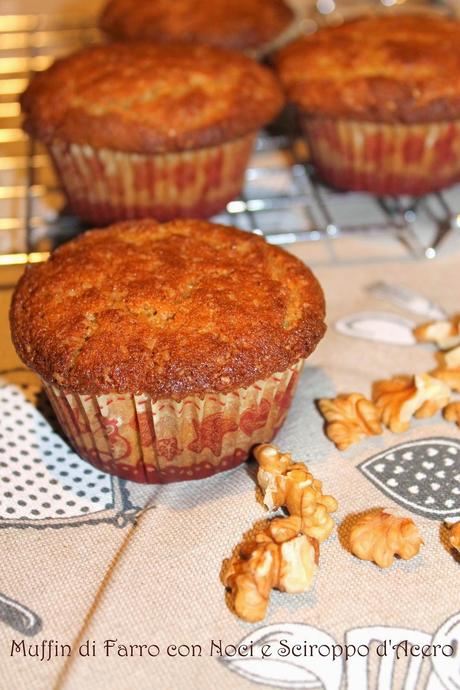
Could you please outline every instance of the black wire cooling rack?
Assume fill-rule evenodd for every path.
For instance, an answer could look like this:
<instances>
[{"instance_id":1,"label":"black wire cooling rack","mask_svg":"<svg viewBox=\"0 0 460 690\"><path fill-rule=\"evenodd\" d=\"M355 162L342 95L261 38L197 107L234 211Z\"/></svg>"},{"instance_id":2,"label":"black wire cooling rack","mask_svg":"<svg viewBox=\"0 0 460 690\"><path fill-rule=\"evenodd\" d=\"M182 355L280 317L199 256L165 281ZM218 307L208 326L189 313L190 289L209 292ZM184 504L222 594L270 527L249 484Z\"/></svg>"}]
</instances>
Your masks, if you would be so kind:
<instances>
[{"instance_id":1,"label":"black wire cooling rack","mask_svg":"<svg viewBox=\"0 0 460 690\"><path fill-rule=\"evenodd\" d=\"M302 140L282 134L265 131L260 135L246 175L246 183L242 196L230 202L217 220L263 235L273 244L289 244L302 241L325 242L330 249L332 239L342 236L353 236L364 241L359 260L364 260L369 240L376 236L398 242L409 258L435 258L445 238L460 230L460 184L442 193L431 194L419 199L392 197L379 198L369 194L337 192L317 182ZM0 265L12 265L43 260L54 246L82 230L79 220L69 213L45 151L40 145L28 139L21 129L18 99L33 72L47 67L53 59L101 38L93 22L78 15L11 15L0 18Z\"/></svg>"}]
</instances>

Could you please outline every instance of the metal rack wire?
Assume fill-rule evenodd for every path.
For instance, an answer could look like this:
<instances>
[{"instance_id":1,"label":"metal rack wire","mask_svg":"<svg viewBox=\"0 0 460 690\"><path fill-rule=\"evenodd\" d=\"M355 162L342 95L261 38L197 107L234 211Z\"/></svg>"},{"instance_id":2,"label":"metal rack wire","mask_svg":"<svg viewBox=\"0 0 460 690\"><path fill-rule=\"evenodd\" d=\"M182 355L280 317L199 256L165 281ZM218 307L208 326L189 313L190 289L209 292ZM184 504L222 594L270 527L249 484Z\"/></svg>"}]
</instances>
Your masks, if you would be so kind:
<instances>
[{"instance_id":1,"label":"metal rack wire","mask_svg":"<svg viewBox=\"0 0 460 690\"><path fill-rule=\"evenodd\" d=\"M316 178L303 143L285 134L261 133L247 172L245 189L240 198L231 202L216 219L263 235L273 244L288 244L301 241L329 241L336 237L353 236L367 240L377 235L395 239L404 246L408 257L434 258L445 239L460 228L460 186L418 199L389 197L380 198L365 194L339 192L323 186ZM17 264L42 260L55 245L71 237L83 228L78 220L69 213L45 151L40 145L29 140L21 129L18 97L33 72L47 67L54 58L100 38L92 20L77 15L1 16L0 73L0 265Z\"/></svg>"}]
</instances>

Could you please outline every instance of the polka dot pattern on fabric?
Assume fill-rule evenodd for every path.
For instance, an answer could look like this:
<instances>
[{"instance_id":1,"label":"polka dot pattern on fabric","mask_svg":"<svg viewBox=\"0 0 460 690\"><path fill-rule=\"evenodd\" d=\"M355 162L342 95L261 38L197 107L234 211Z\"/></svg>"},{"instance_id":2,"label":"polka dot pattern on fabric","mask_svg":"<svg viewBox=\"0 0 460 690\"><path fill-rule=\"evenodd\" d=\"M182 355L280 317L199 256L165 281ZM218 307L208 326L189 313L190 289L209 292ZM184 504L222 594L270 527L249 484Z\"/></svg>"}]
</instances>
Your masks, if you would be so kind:
<instances>
[{"instance_id":1,"label":"polka dot pattern on fabric","mask_svg":"<svg viewBox=\"0 0 460 690\"><path fill-rule=\"evenodd\" d=\"M359 466L360 471L386 494L402 505L420 514L439 520L460 515L460 444L455 438L428 438L399 444L367 460Z\"/></svg>"},{"instance_id":2,"label":"polka dot pattern on fabric","mask_svg":"<svg viewBox=\"0 0 460 690\"><path fill-rule=\"evenodd\" d=\"M38 520L72 518L100 512L112 508L114 499L111 477L94 468L78 456L55 431L30 401L32 396L17 386L8 384L0 386L0 520L34 519Z\"/></svg>"}]
</instances>

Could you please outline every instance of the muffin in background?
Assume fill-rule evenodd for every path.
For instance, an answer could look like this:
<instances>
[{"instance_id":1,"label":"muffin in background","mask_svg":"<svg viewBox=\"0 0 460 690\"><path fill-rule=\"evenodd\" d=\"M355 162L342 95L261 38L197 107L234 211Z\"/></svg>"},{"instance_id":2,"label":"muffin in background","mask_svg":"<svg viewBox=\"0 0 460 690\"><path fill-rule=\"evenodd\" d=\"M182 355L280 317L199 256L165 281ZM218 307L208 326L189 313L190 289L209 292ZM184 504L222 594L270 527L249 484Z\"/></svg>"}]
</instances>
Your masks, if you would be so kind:
<instances>
[{"instance_id":1,"label":"muffin in background","mask_svg":"<svg viewBox=\"0 0 460 690\"><path fill-rule=\"evenodd\" d=\"M257 131L277 114L284 102L281 87L272 72L244 55L209 46L180 44L170 45L131 42L94 46L57 61L48 69L33 78L21 99L26 131L46 144L63 184L71 209L84 220L99 226L119 220L152 216L161 220L187 216L208 217L223 209L240 191L247 163Z\"/></svg>"},{"instance_id":2,"label":"muffin in background","mask_svg":"<svg viewBox=\"0 0 460 690\"><path fill-rule=\"evenodd\" d=\"M45 263L29 266L15 290L10 313L13 342L21 359L40 376L61 425L78 454L102 470L139 482L156 483L201 478L243 463L255 443L270 441L284 421L304 361L324 335L324 298L317 280L301 261L253 234L197 220L177 220L163 225L147 220L119 223L109 228L90 231L58 248Z\"/></svg>"},{"instance_id":3,"label":"muffin in background","mask_svg":"<svg viewBox=\"0 0 460 690\"><path fill-rule=\"evenodd\" d=\"M115 39L150 40L164 42L192 42L205 43L221 47L244 51L262 51L282 34L294 20L293 10L282 0L202 0L126 0L109 0L100 17L100 28Z\"/></svg>"},{"instance_id":4,"label":"muffin in background","mask_svg":"<svg viewBox=\"0 0 460 690\"><path fill-rule=\"evenodd\" d=\"M419 195L448 186L460 180L460 21L432 15L367 16L335 27L321 29L314 34L297 40L279 52L276 59L277 70L286 89L289 100L297 105L303 129L307 137L313 162L320 177L333 186L342 189L363 190L380 194L408 194Z\"/></svg>"}]
</instances>

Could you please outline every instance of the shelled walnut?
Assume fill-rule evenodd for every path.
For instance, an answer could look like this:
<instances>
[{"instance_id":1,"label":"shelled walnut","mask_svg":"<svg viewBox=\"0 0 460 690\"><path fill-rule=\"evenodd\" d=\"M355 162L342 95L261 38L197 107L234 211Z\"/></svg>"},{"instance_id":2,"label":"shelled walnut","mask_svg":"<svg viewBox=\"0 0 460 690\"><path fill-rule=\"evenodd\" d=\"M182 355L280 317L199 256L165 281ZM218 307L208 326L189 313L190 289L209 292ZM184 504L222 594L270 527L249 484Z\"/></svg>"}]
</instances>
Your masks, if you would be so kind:
<instances>
[{"instance_id":1,"label":"shelled walnut","mask_svg":"<svg viewBox=\"0 0 460 690\"><path fill-rule=\"evenodd\" d=\"M293 463L290 454L281 453L276 447L270 444L262 444L254 449L254 455L259 465L257 478L264 497L264 503L268 509L272 510L281 507L285 507L291 516L301 516L301 531L308 536L313 537L320 542L324 541L330 536L335 524L329 513L335 512L338 506L337 501L331 496L323 495L322 490L322 483L314 477L303 463Z\"/></svg>"},{"instance_id":2,"label":"shelled walnut","mask_svg":"<svg viewBox=\"0 0 460 690\"><path fill-rule=\"evenodd\" d=\"M406 561L417 555L423 542L416 526L412 519L398 517L382 509L364 516L352 527L350 535L350 546L352 553L360 559L372 561L382 568L390 567L393 563L395 554Z\"/></svg>"},{"instance_id":3,"label":"shelled walnut","mask_svg":"<svg viewBox=\"0 0 460 690\"><path fill-rule=\"evenodd\" d=\"M438 359L440 366L432 372L432 375L445 383L453 391L460 392L460 345L445 352L438 354Z\"/></svg>"},{"instance_id":4,"label":"shelled walnut","mask_svg":"<svg viewBox=\"0 0 460 690\"><path fill-rule=\"evenodd\" d=\"M460 367L456 368L457 369L439 368L437 369L431 374L436 378L441 381L448 386L450 390L460 392Z\"/></svg>"},{"instance_id":5,"label":"shelled walnut","mask_svg":"<svg viewBox=\"0 0 460 690\"><path fill-rule=\"evenodd\" d=\"M449 541L452 547L459 551L460 551L460 522L456 522L450 526L449 533Z\"/></svg>"},{"instance_id":6,"label":"shelled walnut","mask_svg":"<svg viewBox=\"0 0 460 690\"><path fill-rule=\"evenodd\" d=\"M460 314L456 314L449 319L436 321L423 324L414 329L414 337L420 342L433 342L441 349L448 349L460 344Z\"/></svg>"},{"instance_id":7,"label":"shelled walnut","mask_svg":"<svg viewBox=\"0 0 460 690\"><path fill-rule=\"evenodd\" d=\"M456 423L460 428L460 401L455 401L450 403L444 408L443 413L444 417L447 421Z\"/></svg>"},{"instance_id":8,"label":"shelled walnut","mask_svg":"<svg viewBox=\"0 0 460 690\"><path fill-rule=\"evenodd\" d=\"M442 368L449 369L456 369L460 368L460 345L445 352L439 353L438 357L442 365Z\"/></svg>"},{"instance_id":9,"label":"shelled walnut","mask_svg":"<svg viewBox=\"0 0 460 690\"><path fill-rule=\"evenodd\" d=\"M350 394L343 394L333 399L322 398L318 402L319 408L326 421L326 434L339 450L345 450L351 445L359 441L366 436L377 435L383 433L378 411L374 404L359 393Z\"/></svg>"},{"instance_id":10,"label":"shelled walnut","mask_svg":"<svg viewBox=\"0 0 460 690\"><path fill-rule=\"evenodd\" d=\"M258 481L263 493L265 505L270 509L285 507L290 513L289 517L275 518L238 546L234 555L224 563L222 578L224 585L229 589L236 614L245 621L254 622L262 620L265 615L271 590L275 588L288 593L306 592L311 586L319 561L319 543L329 536L334 526L334 522L329 514L337 509L337 502L333 497L323 495L321 482L315 479L304 464L292 462L291 454L281 452L277 447L270 444L262 444L256 447L254 454L259 464Z\"/></svg>"},{"instance_id":11,"label":"shelled walnut","mask_svg":"<svg viewBox=\"0 0 460 690\"><path fill-rule=\"evenodd\" d=\"M375 382L373 390L373 400L380 413L383 424L393 432L398 433L408 430L411 417L421 418L430 417L447 404L450 397L450 389L445 383L427 374L422 374L413 376L399 376L391 379Z\"/></svg>"},{"instance_id":12,"label":"shelled walnut","mask_svg":"<svg viewBox=\"0 0 460 690\"><path fill-rule=\"evenodd\" d=\"M224 585L229 589L236 614L241 618L249 622L257 622L265 617L271 590L276 589L288 593L300 593L310 590L319 561L319 551L318 542L300 531L300 517L275 518L261 531L256 534L254 538L239 545L234 556L225 563L222 577Z\"/></svg>"},{"instance_id":13,"label":"shelled walnut","mask_svg":"<svg viewBox=\"0 0 460 690\"><path fill-rule=\"evenodd\" d=\"M269 444L260 444L254 449L253 454L258 463L259 467L257 477L258 484L262 490L265 506L270 510L274 510L282 506L286 489L285 485L287 480L286 473L288 470L293 468L294 464L290 453L282 453L275 445Z\"/></svg>"}]
</instances>

